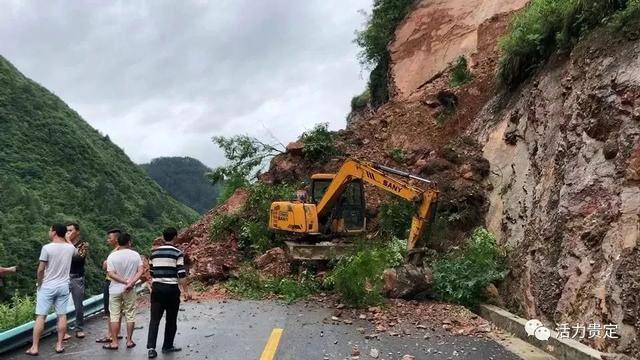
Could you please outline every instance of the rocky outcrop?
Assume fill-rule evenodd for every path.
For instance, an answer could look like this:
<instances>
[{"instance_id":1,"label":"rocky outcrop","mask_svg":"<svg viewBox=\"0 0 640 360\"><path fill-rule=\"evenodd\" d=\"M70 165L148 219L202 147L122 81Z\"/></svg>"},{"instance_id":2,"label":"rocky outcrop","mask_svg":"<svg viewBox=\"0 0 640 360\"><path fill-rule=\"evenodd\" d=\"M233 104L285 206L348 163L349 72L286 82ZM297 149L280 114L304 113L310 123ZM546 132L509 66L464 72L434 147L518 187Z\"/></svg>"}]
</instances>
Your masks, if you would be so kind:
<instances>
[{"instance_id":1,"label":"rocky outcrop","mask_svg":"<svg viewBox=\"0 0 640 360\"><path fill-rule=\"evenodd\" d=\"M600 349L640 355L639 261L637 249L640 231L640 182L638 176L638 153L640 144L640 43L612 39L605 30L582 42L567 60L556 60L528 85L500 112L488 111L476 121L479 127L469 132L481 134L480 141L485 142L484 155L491 163L491 182L490 205L486 220L488 228L505 244L511 248L511 273L504 292L510 294L506 305L529 318L542 318L550 323L617 324L621 338L617 340L595 338L590 344Z\"/></svg>"},{"instance_id":2,"label":"rocky outcrop","mask_svg":"<svg viewBox=\"0 0 640 360\"><path fill-rule=\"evenodd\" d=\"M530 0L422 0L396 30L395 39L390 47L392 85L396 99L405 99L448 67L450 63L460 56L469 57L478 50L479 40L478 29L485 21L497 15L513 12L523 7Z\"/></svg>"}]
</instances>

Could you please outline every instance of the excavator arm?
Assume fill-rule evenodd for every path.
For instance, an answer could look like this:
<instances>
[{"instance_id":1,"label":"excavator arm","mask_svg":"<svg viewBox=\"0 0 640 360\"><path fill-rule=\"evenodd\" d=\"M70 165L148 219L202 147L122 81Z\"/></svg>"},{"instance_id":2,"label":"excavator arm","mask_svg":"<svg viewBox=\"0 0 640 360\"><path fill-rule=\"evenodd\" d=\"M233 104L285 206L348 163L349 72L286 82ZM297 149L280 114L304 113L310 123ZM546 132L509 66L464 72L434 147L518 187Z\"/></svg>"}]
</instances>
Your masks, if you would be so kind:
<instances>
[{"instance_id":1,"label":"excavator arm","mask_svg":"<svg viewBox=\"0 0 640 360\"><path fill-rule=\"evenodd\" d=\"M324 195L316 206L319 217L326 216L335 205L346 186L355 179L360 179L372 185L410 201L417 205L417 211L413 218L407 245L409 252L423 248L425 244L419 243L420 239L428 224L433 223L438 196L438 191L434 189L433 183L428 180L420 178L405 172L379 165L350 159L344 163L326 190ZM428 190L422 190L403 181L392 178L387 174L392 174L425 182L431 185Z\"/></svg>"}]
</instances>

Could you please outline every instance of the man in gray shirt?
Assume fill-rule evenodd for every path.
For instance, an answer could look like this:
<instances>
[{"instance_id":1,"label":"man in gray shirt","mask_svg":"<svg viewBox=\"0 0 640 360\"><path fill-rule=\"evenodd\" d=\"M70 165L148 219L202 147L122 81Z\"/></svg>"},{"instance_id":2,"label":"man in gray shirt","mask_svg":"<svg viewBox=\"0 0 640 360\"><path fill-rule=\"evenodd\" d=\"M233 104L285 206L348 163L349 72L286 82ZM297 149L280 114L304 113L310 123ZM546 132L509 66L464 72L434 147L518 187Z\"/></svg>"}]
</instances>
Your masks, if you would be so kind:
<instances>
[{"instance_id":1,"label":"man in gray shirt","mask_svg":"<svg viewBox=\"0 0 640 360\"><path fill-rule=\"evenodd\" d=\"M38 355L40 338L44 329L45 320L50 308L54 305L58 318L58 336L55 351L60 354L64 351L63 340L67 324L66 314L69 297L69 275L72 258L77 249L64 238L67 231L66 226L62 224L53 224L49 230L49 237L52 241L42 247L37 274L36 319L33 332L33 344L26 352L27 355Z\"/></svg>"}]
</instances>

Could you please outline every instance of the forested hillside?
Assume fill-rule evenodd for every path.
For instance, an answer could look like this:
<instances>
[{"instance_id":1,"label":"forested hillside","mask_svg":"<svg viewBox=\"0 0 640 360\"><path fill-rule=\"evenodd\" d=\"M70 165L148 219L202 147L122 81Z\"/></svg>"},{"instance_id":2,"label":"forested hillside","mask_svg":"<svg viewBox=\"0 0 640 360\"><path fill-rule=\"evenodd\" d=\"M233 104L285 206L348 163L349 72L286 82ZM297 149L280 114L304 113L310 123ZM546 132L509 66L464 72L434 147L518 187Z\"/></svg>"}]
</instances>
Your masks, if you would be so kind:
<instances>
[{"instance_id":1,"label":"forested hillside","mask_svg":"<svg viewBox=\"0 0 640 360\"><path fill-rule=\"evenodd\" d=\"M106 229L118 227L132 233L135 247L143 253L147 253L153 239L158 236L164 226L184 227L197 217L195 212L172 198L106 136L101 135L54 94L24 76L5 59L0 57L0 265L18 265L18 275L7 277L1 291L3 300L15 292L33 294L35 287L35 272L40 246L47 241L47 228L53 222L77 221L81 225L82 235L90 244L87 279L89 294L96 293L103 276L99 265L106 257L108 250L104 240Z\"/></svg>"},{"instance_id":2,"label":"forested hillside","mask_svg":"<svg viewBox=\"0 0 640 360\"><path fill-rule=\"evenodd\" d=\"M150 163L141 165L151 177L176 199L196 210L201 214L205 213L215 205L218 197L219 189L219 185L214 185L206 178L206 174L212 170L196 159L188 157L160 157L152 160Z\"/></svg>"}]
</instances>

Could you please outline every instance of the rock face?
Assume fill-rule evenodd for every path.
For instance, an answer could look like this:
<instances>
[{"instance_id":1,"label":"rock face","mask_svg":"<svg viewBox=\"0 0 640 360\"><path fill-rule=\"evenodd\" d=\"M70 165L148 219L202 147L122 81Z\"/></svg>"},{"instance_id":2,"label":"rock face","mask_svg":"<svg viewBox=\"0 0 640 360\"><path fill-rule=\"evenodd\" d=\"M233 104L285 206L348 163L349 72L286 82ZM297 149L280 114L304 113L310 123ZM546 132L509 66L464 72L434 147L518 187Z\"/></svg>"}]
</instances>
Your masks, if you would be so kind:
<instances>
[{"instance_id":1,"label":"rock face","mask_svg":"<svg viewBox=\"0 0 640 360\"><path fill-rule=\"evenodd\" d=\"M528 3L528 0L423 0L417 6L415 10L410 13L396 31L395 38L390 47L391 61L391 76L395 90L396 99L405 99L417 90L424 84L441 72L452 62L460 56L470 57L478 48L478 29L480 25L493 16L518 10Z\"/></svg>"},{"instance_id":2,"label":"rock face","mask_svg":"<svg viewBox=\"0 0 640 360\"><path fill-rule=\"evenodd\" d=\"M638 246L640 215L640 182L638 176L638 155L640 144L640 42L612 41L605 32L598 32L573 51L570 59L552 63L498 114L488 113L478 119L479 126L493 125L481 131L480 141L485 142L484 155L491 164L491 183L490 206L486 219L487 227L512 249L510 278L503 293L512 295L506 301L509 307L530 318L537 317L552 323L618 324L620 340L596 338L591 345L604 350L640 354L640 299L640 280Z\"/></svg>"}]
</instances>

